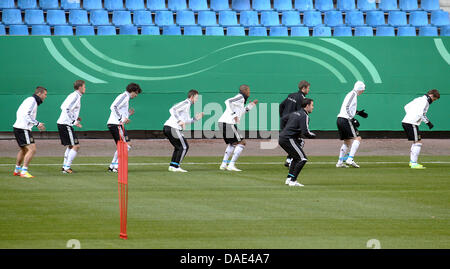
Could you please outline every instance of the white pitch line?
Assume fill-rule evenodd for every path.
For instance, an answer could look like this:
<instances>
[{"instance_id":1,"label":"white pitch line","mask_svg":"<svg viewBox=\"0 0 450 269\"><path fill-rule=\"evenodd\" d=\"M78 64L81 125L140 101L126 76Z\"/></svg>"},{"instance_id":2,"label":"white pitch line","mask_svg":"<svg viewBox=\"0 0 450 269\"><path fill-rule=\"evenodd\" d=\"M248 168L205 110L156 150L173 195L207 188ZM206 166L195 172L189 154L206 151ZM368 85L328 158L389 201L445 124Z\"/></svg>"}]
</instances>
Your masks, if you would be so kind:
<instances>
[{"instance_id":1,"label":"white pitch line","mask_svg":"<svg viewBox=\"0 0 450 269\"><path fill-rule=\"evenodd\" d=\"M243 165L279 165L284 163L282 162L238 162L238 164ZM79 164L72 164L75 166L108 166L110 163L81 163ZM182 164L189 165L200 165L204 164L209 165L220 165L220 163L212 162L185 162ZM363 164L406 164L409 162L357 162ZM128 165L138 166L147 165L167 165L170 163L128 163ZM420 163L435 164L450 164L450 162L442 161L433 161L431 162L422 162ZM335 162L308 162L308 165L327 164L335 164ZM32 164L32 166L57 166L62 164ZM12 163L10 164L0 164L0 166L8 166L15 165Z\"/></svg>"}]
</instances>

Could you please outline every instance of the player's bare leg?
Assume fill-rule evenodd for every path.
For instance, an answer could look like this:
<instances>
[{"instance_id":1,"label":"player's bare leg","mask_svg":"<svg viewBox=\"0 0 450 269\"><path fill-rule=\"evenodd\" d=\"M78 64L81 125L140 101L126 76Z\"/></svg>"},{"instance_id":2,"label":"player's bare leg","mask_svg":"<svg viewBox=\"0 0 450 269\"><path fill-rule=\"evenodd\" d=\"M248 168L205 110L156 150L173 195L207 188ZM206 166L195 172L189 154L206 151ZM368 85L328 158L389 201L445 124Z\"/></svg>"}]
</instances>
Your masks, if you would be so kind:
<instances>
[{"instance_id":1,"label":"player's bare leg","mask_svg":"<svg viewBox=\"0 0 450 269\"><path fill-rule=\"evenodd\" d=\"M30 163L36 152L36 145L34 144L31 144L27 145L23 148L26 148L26 152L23 158L23 167L22 165L20 176L23 177L27 178L31 178L33 177L32 175L28 173L28 167Z\"/></svg>"}]
</instances>

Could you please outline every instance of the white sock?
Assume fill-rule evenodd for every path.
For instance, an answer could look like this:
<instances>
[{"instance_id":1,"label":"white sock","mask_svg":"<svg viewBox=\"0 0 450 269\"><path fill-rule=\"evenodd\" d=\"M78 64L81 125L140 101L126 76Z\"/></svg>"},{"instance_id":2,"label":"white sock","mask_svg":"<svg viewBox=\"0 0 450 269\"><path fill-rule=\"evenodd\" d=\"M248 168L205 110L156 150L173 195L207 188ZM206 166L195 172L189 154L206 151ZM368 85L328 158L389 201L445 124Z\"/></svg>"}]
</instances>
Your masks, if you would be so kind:
<instances>
[{"instance_id":1,"label":"white sock","mask_svg":"<svg viewBox=\"0 0 450 269\"><path fill-rule=\"evenodd\" d=\"M347 153L348 149L348 146L344 143L341 147L340 149L339 156L338 164L342 164L344 159L344 157Z\"/></svg>"},{"instance_id":2,"label":"white sock","mask_svg":"<svg viewBox=\"0 0 450 269\"><path fill-rule=\"evenodd\" d=\"M241 153L245 147L244 145L240 144L238 144L235 149L231 160L230 165L234 165L237 160L239 157Z\"/></svg>"},{"instance_id":3,"label":"white sock","mask_svg":"<svg viewBox=\"0 0 450 269\"><path fill-rule=\"evenodd\" d=\"M74 149L71 149L68 154L67 162L66 163L65 168L70 168L71 165L77 154L77 150L76 152Z\"/></svg>"},{"instance_id":4,"label":"white sock","mask_svg":"<svg viewBox=\"0 0 450 269\"><path fill-rule=\"evenodd\" d=\"M22 166L21 170L21 174L25 174L28 170L28 167L24 166Z\"/></svg>"},{"instance_id":5,"label":"white sock","mask_svg":"<svg viewBox=\"0 0 450 269\"><path fill-rule=\"evenodd\" d=\"M111 163L110 166L111 170L113 168L117 168L118 166L118 153L116 150L115 153Z\"/></svg>"},{"instance_id":6,"label":"white sock","mask_svg":"<svg viewBox=\"0 0 450 269\"><path fill-rule=\"evenodd\" d=\"M69 152L70 152L70 149L71 148L67 147L64 154L64 159L63 168L65 168L67 164Z\"/></svg>"},{"instance_id":7,"label":"white sock","mask_svg":"<svg viewBox=\"0 0 450 269\"><path fill-rule=\"evenodd\" d=\"M235 149L235 146L231 145L233 144L228 144L227 149L226 147L225 153L223 159L223 163L227 163L229 162L228 160L231 155Z\"/></svg>"},{"instance_id":8,"label":"white sock","mask_svg":"<svg viewBox=\"0 0 450 269\"><path fill-rule=\"evenodd\" d=\"M14 172L17 173L21 171L21 167L16 165L15 168Z\"/></svg>"},{"instance_id":9,"label":"white sock","mask_svg":"<svg viewBox=\"0 0 450 269\"><path fill-rule=\"evenodd\" d=\"M360 143L360 141L355 139L352 144L350 151L348 160L353 160L354 156L355 155L357 150L358 150Z\"/></svg>"},{"instance_id":10,"label":"white sock","mask_svg":"<svg viewBox=\"0 0 450 269\"><path fill-rule=\"evenodd\" d=\"M410 162L415 163L417 163L418 158L421 150L422 144L420 143L415 143L411 146L410 161Z\"/></svg>"}]
</instances>

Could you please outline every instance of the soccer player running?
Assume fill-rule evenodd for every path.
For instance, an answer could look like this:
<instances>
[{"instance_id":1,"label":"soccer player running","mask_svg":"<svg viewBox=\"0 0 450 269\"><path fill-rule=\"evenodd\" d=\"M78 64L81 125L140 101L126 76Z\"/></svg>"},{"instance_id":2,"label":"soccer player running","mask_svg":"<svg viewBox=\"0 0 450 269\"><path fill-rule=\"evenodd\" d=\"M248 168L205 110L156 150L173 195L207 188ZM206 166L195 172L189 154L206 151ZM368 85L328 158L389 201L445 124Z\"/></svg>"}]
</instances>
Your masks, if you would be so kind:
<instances>
[{"instance_id":1,"label":"soccer player running","mask_svg":"<svg viewBox=\"0 0 450 269\"><path fill-rule=\"evenodd\" d=\"M35 92L32 96L25 99L19 107L16 113L16 121L13 126L14 134L20 149L17 155L16 166L13 175L16 176L20 176L26 178L34 178L28 171L28 167L36 151L36 147L34 139L30 130L35 126L41 131L45 131L45 124L36 120L37 110L38 106L47 98L47 91L44 87L38 86L35 90Z\"/></svg>"},{"instance_id":2,"label":"soccer player running","mask_svg":"<svg viewBox=\"0 0 450 269\"><path fill-rule=\"evenodd\" d=\"M421 135L419 131L419 126L422 121L426 123L431 130L434 126L426 116L427 110L428 112L429 105L440 98L440 94L438 90L434 89L428 91L425 95L416 98L410 102L404 107L406 114L402 121L402 125L405 132L409 141L413 141L410 152L410 161L409 166L413 169L424 169L425 167L417 162L422 146Z\"/></svg>"},{"instance_id":3,"label":"soccer player running","mask_svg":"<svg viewBox=\"0 0 450 269\"><path fill-rule=\"evenodd\" d=\"M306 98L302 101L301 109L299 111L293 112L283 117L281 121L285 122L285 128L281 131L279 139L279 145L292 157L292 161L289 170L288 176L284 184L294 187L300 187L305 186L298 182L298 176L303 168L307 161L307 157L303 150L304 142L302 136L308 138L315 138L316 135L309 130L309 114L314 110L314 103L312 99Z\"/></svg>"},{"instance_id":4,"label":"soccer player running","mask_svg":"<svg viewBox=\"0 0 450 269\"><path fill-rule=\"evenodd\" d=\"M337 120L337 125L340 138L344 142L340 149L339 158L336 167L341 168L347 168L349 165L355 168L359 168L359 165L354 161L354 157L358 149L361 142L361 138L358 131L359 123L354 117L358 115L364 118L368 118L368 114L364 110L358 111L357 108L357 96L361 95L365 90L365 84L358 80L354 85L354 89L347 94L342 104ZM350 151L347 159L345 161L345 156L350 149Z\"/></svg>"},{"instance_id":5,"label":"soccer player running","mask_svg":"<svg viewBox=\"0 0 450 269\"><path fill-rule=\"evenodd\" d=\"M279 108L280 124L280 132L282 131L284 127L283 122L281 119L282 117L291 113L295 111L299 111L301 109L301 105L303 100L310 90L310 83L304 80L303 80L299 82L298 87L299 91L294 93L289 94L287 98L281 103L280 104ZM286 168L287 166L288 168L292 160L292 156L287 156L285 164Z\"/></svg>"},{"instance_id":6,"label":"soccer player running","mask_svg":"<svg viewBox=\"0 0 450 269\"><path fill-rule=\"evenodd\" d=\"M244 84L239 87L239 93L235 96L226 100L225 102L226 108L223 114L218 120L220 129L222 130L224 140L227 145L222 163L219 170L242 171L236 167L235 164L238 158L245 147L246 143L243 137L240 136L238 132L237 125L244 114L252 109L259 101L255 99L246 106L245 104L250 95L250 87ZM228 158L232 155L231 162Z\"/></svg>"},{"instance_id":7,"label":"soccer player running","mask_svg":"<svg viewBox=\"0 0 450 269\"><path fill-rule=\"evenodd\" d=\"M128 152L131 148L131 144L126 129L122 127L130 122L129 117L134 114L134 109L129 109L129 100L138 96L142 91L139 85L135 83L131 83L126 87L126 91L117 96L113 102L110 107L111 112L107 124L107 126L111 133L116 144L120 139L120 134L122 133L128 145ZM114 156L110 165L107 171L118 173L118 153L116 149Z\"/></svg>"},{"instance_id":8,"label":"soccer player running","mask_svg":"<svg viewBox=\"0 0 450 269\"><path fill-rule=\"evenodd\" d=\"M74 82L74 92L68 95L64 101L61 106L61 113L59 118L57 121L57 125L60 138L62 145L66 147L64 155L64 162L61 171L67 174L72 174L73 170L71 169L71 165L77 154L80 148L79 142L76 134L72 126L77 126L78 128L82 128L82 125L80 123L81 119L79 116L81 105L81 96L85 93L86 89L85 82L82 80L78 80Z\"/></svg>"},{"instance_id":9,"label":"soccer player running","mask_svg":"<svg viewBox=\"0 0 450 269\"><path fill-rule=\"evenodd\" d=\"M188 92L187 99L172 106L169 111L170 115L169 119L164 123L163 131L165 136L169 139L170 143L174 146L174 149L168 171L175 172L188 172L180 167L183 160L189 148L189 146L182 132L186 124L190 124L202 118L204 114L203 112L196 114L194 118L191 117L190 110L191 105L195 103L198 99L198 90L193 89Z\"/></svg>"}]
</instances>

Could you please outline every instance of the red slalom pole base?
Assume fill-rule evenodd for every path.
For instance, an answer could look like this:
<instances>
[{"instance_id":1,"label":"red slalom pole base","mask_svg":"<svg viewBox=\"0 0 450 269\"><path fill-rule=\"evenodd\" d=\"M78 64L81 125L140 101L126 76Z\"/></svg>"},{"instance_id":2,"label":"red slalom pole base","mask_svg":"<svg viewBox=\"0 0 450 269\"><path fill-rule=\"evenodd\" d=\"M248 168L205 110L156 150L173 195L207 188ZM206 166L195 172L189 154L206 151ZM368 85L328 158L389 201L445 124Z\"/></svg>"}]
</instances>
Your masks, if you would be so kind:
<instances>
[{"instance_id":1,"label":"red slalom pole base","mask_svg":"<svg viewBox=\"0 0 450 269\"><path fill-rule=\"evenodd\" d=\"M127 235L128 234L120 233L119 237L122 239L126 240L128 238Z\"/></svg>"}]
</instances>

